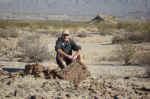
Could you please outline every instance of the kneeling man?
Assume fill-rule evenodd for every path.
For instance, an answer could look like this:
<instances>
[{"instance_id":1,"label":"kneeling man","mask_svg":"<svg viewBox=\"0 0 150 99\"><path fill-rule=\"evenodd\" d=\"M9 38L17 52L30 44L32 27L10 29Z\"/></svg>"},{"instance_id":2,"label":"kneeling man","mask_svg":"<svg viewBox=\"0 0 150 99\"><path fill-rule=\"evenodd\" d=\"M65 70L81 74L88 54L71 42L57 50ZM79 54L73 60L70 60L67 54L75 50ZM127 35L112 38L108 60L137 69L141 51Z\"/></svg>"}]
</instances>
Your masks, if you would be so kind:
<instances>
[{"instance_id":1,"label":"kneeling man","mask_svg":"<svg viewBox=\"0 0 150 99\"><path fill-rule=\"evenodd\" d=\"M61 69L63 69L68 65L72 63L73 61L77 61L81 64L82 64L81 60L81 56L80 53L81 47L74 42L70 37L70 35L69 31L66 31L62 32L62 33L61 37L58 38L56 42L55 49L57 53L56 59L57 63ZM75 51L75 54L73 55L72 56L72 51Z\"/></svg>"}]
</instances>

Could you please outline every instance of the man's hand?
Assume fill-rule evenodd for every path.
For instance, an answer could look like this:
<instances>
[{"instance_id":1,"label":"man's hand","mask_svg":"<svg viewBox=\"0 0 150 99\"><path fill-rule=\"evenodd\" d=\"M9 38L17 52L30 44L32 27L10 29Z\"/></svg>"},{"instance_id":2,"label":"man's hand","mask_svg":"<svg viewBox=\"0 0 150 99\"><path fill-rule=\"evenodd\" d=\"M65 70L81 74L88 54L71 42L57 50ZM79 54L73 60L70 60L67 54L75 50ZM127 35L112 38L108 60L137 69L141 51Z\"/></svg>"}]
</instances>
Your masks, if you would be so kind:
<instances>
[{"instance_id":1,"label":"man's hand","mask_svg":"<svg viewBox=\"0 0 150 99\"><path fill-rule=\"evenodd\" d=\"M68 56L69 59L73 60L73 56L69 55Z\"/></svg>"},{"instance_id":2,"label":"man's hand","mask_svg":"<svg viewBox=\"0 0 150 99\"><path fill-rule=\"evenodd\" d=\"M77 55L74 55L73 58L73 60L76 60L77 59Z\"/></svg>"}]
</instances>

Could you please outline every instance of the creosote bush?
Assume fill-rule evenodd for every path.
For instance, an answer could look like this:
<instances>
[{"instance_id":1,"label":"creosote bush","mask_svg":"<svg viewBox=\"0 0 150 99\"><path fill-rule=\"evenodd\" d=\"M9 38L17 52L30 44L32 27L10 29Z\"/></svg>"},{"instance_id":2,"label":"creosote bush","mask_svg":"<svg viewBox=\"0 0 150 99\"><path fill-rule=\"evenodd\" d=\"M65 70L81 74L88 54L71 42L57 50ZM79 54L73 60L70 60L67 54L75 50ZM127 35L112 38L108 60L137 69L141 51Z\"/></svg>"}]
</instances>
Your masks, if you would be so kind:
<instances>
[{"instance_id":1,"label":"creosote bush","mask_svg":"<svg viewBox=\"0 0 150 99\"><path fill-rule=\"evenodd\" d=\"M132 64L132 61L136 52L135 48L136 47L128 42L123 42L125 43L121 43L119 49L118 51L117 49L117 53L120 58L124 63L125 65L129 65Z\"/></svg>"},{"instance_id":2,"label":"creosote bush","mask_svg":"<svg viewBox=\"0 0 150 99\"><path fill-rule=\"evenodd\" d=\"M16 38L20 35L19 34L16 30L15 28L11 28L3 29L0 28L0 37L2 38L6 38L7 40L10 36L12 38Z\"/></svg>"},{"instance_id":3,"label":"creosote bush","mask_svg":"<svg viewBox=\"0 0 150 99\"><path fill-rule=\"evenodd\" d=\"M146 65L145 69L146 67L146 73L150 78L150 51L143 51L143 50L138 54L137 59L139 64Z\"/></svg>"},{"instance_id":4,"label":"creosote bush","mask_svg":"<svg viewBox=\"0 0 150 99\"><path fill-rule=\"evenodd\" d=\"M77 36L77 37L84 38L88 36L86 33L79 33Z\"/></svg>"},{"instance_id":5,"label":"creosote bush","mask_svg":"<svg viewBox=\"0 0 150 99\"><path fill-rule=\"evenodd\" d=\"M19 41L18 45L20 46L24 55L24 57L26 57L30 59L31 61L36 63L39 62L46 60L49 60L51 57L48 47L48 44L43 43L42 40L41 40L39 35L30 35L32 36L28 36Z\"/></svg>"},{"instance_id":6,"label":"creosote bush","mask_svg":"<svg viewBox=\"0 0 150 99\"><path fill-rule=\"evenodd\" d=\"M132 41L136 42L134 41L139 42L150 42L150 19L145 22L141 23L133 23L125 22L121 22L117 24L117 29L124 29L127 33L128 31L128 36L127 34L128 40ZM120 40L122 39L118 38L120 36L114 38L116 39L120 39Z\"/></svg>"},{"instance_id":7,"label":"creosote bush","mask_svg":"<svg viewBox=\"0 0 150 99\"><path fill-rule=\"evenodd\" d=\"M48 27L52 27L57 29L62 28L75 28L82 27L86 27L89 25L84 22L73 22L59 21L22 21L8 20L0 20L0 28L4 28L3 29L10 27L20 28L24 28L28 27L34 30L40 28L47 29Z\"/></svg>"}]
</instances>

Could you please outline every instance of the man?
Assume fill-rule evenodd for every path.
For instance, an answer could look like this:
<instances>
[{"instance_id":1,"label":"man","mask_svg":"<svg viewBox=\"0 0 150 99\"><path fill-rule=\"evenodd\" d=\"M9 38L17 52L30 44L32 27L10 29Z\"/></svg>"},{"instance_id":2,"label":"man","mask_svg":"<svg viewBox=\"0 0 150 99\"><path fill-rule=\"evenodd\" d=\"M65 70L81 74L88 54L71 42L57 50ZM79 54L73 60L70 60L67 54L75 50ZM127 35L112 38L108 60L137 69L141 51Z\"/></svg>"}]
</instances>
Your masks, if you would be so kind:
<instances>
[{"instance_id":1,"label":"man","mask_svg":"<svg viewBox=\"0 0 150 99\"><path fill-rule=\"evenodd\" d=\"M71 38L70 40L70 35L69 31L66 31L62 32L61 38L60 36L56 42L55 49L57 53L56 59L57 63L61 69L64 69L66 66L70 64L74 61L79 61L77 62L82 63L81 61L81 57L80 53L81 47L75 43ZM76 51L76 52L73 56L72 54L72 50Z\"/></svg>"}]
</instances>

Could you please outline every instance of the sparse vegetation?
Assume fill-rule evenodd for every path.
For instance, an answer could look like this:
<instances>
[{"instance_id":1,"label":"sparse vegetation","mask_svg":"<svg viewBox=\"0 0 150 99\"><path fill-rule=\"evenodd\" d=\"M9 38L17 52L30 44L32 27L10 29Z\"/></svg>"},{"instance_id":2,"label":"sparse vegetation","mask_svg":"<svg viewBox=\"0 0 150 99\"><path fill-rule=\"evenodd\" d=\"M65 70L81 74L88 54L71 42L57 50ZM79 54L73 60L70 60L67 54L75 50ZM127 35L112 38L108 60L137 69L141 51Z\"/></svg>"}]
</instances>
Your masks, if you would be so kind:
<instances>
[{"instance_id":1,"label":"sparse vegetation","mask_svg":"<svg viewBox=\"0 0 150 99\"><path fill-rule=\"evenodd\" d=\"M119 22L117 25L117 29L124 29L129 32L133 32L138 31L141 26L141 24L135 23L123 22Z\"/></svg>"},{"instance_id":2,"label":"sparse vegetation","mask_svg":"<svg viewBox=\"0 0 150 99\"><path fill-rule=\"evenodd\" d=\"M112 32L115 28L116 30L116 24L113 24L103 22L95 24L98 29L98 30L100 33L100 35L112 35Z\"/></svg>"},{"instance_id":3,"label":"sparse vegetation","mask_svg":"<svg viewBox=\"0 0 150 99\"><path fill-rule=\"evenodd\" d=\"M2 38L6 38L7 40L10 36L12 38L16 38L20 35L16 32L16 29L14 28L10 28L8 29L0 29L0 37Z\"/></svg>"},{"instance_id":4,"label":"sparse vegetation","mask_svg":"<svg viewBox=\"0 0 150 99\"><path fill-rule=\"evenodd\" d=\"M138 58L137 59L139 64L147 65L146 66L146 72L149 77L150 75L150 60L149 62L150 58L150 51L142 51L142 52L138 54Z\"/></svg>"},{"instance_id":5,"label":"sparse vegetation","mask_svg":"<svg viewBox=\"0 0 150 99\"><path fill-rule=\"evenodd\" d=\"M7 44L4 40L0 39L0 53L3 53L8 46Z\"/></svg>"},{"instance_id":6,"label":"sparse vegetation","mask_svg":"<svg viewBox=\"0 0 150 99\"><path fill-rule=\"evenodd\" d=\"M85 33L80 33L76 36L82 38L87 37L87 34Z\"/></svg>"},{"instance_id":7,"label":"sparse vegetation","mask_svg":"<svg viewBox=\"0 0 150 99\"><path fill-rule=\"evenodd\" d=\"M10 27L23 28L28 27L32 29L37 29L42 28L47 29L48 27L52 27L57 29L64 28L71 28L84 27L88 26L88 24L81 22L71 22L57 21L19 21L5 20L0 20L0 28L4 28L4 29L8 27Z\"/></svg>"},{"instance_id":8,"label":"sparse vegetation","mask_svg":"<svg viewBox=\"0 0 150 99\"><path fill-rule=\"evenodd\" d=\"M129 65L132 64L132 60L136 52L135 48L136 47L128 42L123 42L125 43L121 43L120 46L119 50L117 50L117 52L121 60L125 62L124 63L125 65Z\"/></svg>"},{"instance_id":9,"label":"sparse vegetation","mask_svg":"<svg viewBox=\"0 0 150 99\"><path fill-rule=\"evenodd\" d=\"M145 67L142 66L148 65L146 68L146 73L150 76L150 54L149 50L141 50L141 54L137 55L137 47L141 46L145 48L145 41L147 46L149 46L149 39L150 27L149 21L142 23L122 23L116 24L104 22L96 23L91 24L82 22L62 22L52 21L48 22L44 21L30 21L16 21L8 20L10 21L2 20L0 26L0 56L1 65L5 65L4 68L21 69L29 62L34 62L36 63L41 62L42 66L50 69L44 72L46 74L55 73L59 70L55 60L56 54L54 47L55 41L63 29L68 28L72 35L76 36L72 38L82 45L81 55L83 56L83 61L87 66L88 70L91 72L91 76L82 82L77 79L82 79L82 73L85 75L84 71L80 74L77 69L81 70L75 66L67 70L62 70L66 76L67 80L71 82L52 78L48 76L46 78L50 78L49 80L45 80L45 77L37 70L38 66L35 66L37 72L41 78L34 78L30 75L26 76L19 72L8 73L5 75L0 72L0 81L1 91L0 98L30 98L35 95L38 99L38 93L43 97L44 95L50 98L65 98L85 98L89 97L91 99L102 98L109 98L107 99L116 98L131 98L136 99L141 98L145 99L145 96L149 90L149 83L147 78L142 78L142 83L141 82L141 78L136 77L140 75L142 77L145 75ZM19 73L19 76L12 77L13 73ZM81 83L77 87L72 83L79 82ZM121 66L123 61L125 65L131 65L126 67ZM117 53L113 52L119 47ZM74 81L68 77L73 76ZM139 62L139 66L135 65L136 62ZM146 91L142 91L143 85ZM114 35L113 44L111 42ZM58 72L58 76L63 74L59 73ZM42 62L46 60L49 61ZM28 66L31 68L33 66Z\"/></svg>"},{"instance_id":10,"label":"sparse vegetation","mask_svg":"<svg viewBox=\"0 0 150 99\"><path fill-rule=\"evenodd\" d=\"M149 42L150 40L150 20L145 21L147 22L139 23L132 23L122 22L117 24L117 28L119 29L123 29L129 33L127 35L128 39L128 40L132 41L136 42L134 41L139 42L146 42L144 41Z\"/></svg>"},{"instance_id":11,"label":"sparse vegetation","mask_svg":"<svg viewBox=\"0 0 150 99\"><path fill-rule=\"evenodd\" d=\"M25 57L29 58L32 62L36 62L37 63L45 60L49 60L51 57L51 55L48 48L48 44L45 44L41 42L40 37L39 35L30 35L32 36L28 36L19 41L19 45L22 49L22 51L24 55L24 57Z\"/></svg>"},{"instance_id":12,"label":"sparse vegetation","mask_svg":"<svg viewBox=\"0 0 150 99\"><path fill-rule=\"evenodd\" d=\"M149 62L150 58L150 52L149 51L147 52L143 52L145 51L141 52L138 56L139 56L138 59L139 63L141 64L150 65L150 60Z\"/></svg>"}]
</instances>

